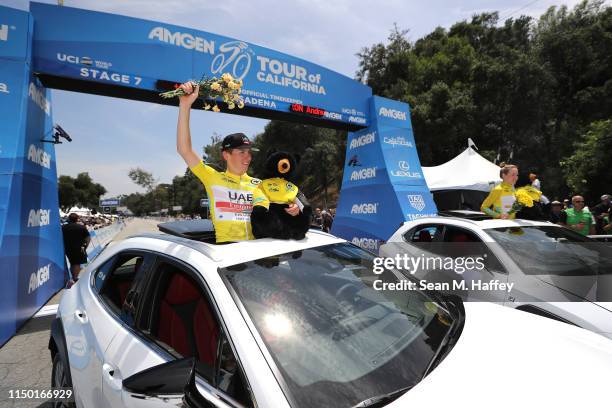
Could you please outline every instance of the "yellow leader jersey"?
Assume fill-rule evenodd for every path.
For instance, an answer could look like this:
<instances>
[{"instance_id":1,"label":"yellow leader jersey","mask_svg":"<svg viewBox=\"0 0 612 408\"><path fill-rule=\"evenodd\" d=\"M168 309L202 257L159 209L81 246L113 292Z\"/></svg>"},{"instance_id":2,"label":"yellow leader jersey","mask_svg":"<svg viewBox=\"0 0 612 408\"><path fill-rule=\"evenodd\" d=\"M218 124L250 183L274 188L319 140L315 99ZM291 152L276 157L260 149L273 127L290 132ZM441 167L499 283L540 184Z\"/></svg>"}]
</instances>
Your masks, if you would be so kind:
<instances>
[{"instance_id":1,"label":"yellow leader jersey","mask_svg":"<svg viewBox=\"0 0 612 408\"><path fill-rule=\"evenodd\" d=\"M504 182L494 187L481 205L481 211L495 218L500 218L501 214L508 214L516 200L515 195L515 190L513 186ZM512 213L509 217L511 219L515 218L516 214Z\"/></svg>"},{"instance_id":2,"label":"yellow leader jersey","mask_svg":"<svg viewBox=\"0 0 612 408\"><path fill-rule=\"evenodd\" d=\"M220 172L201 162L190 169L202 182L208 195L212 220L215 230L217 242L238 241L254 239L251 226L250 217L253 205L258 204L268 207L268 202L262 191L257 188L261 181L246 174L239 176L226 172Z\"/></svg>"}]
</instances>

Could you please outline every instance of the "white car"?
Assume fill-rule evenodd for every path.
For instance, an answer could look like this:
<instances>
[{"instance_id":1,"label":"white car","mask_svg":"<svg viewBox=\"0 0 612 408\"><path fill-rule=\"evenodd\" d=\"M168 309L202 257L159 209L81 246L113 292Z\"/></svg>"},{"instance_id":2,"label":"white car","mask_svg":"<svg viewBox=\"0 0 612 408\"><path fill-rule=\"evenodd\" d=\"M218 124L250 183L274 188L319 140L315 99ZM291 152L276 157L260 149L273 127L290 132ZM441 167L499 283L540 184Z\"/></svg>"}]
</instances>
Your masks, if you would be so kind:
<instances>
[{"instance_id":1,"label":"white car","mask_svg":"<svg viewBox=\"0 0 612 408\"><path fill-rule=\"evenodd\" d=\"M442 271L438 268L423 268L413 271L416 278L429 281L449 281L459 279L467 281L467 299L494 302L582 327L612 338L612 250L603 244L582 236L564 227L547 222L520 220L506 220L492 219L480 213L465 211L456 211L443 216L423 218L403 224L380 249L381 257L394 257L402 253L414 257L422 256L459 257L487 254L484 268L479 270L473 267L460 273L453 270ZM504 284L506 289L491 287L487 290L480 290L484 285L472 286L471 282L486 282L497 281Z\"/></svg>"},{"instance_id":2,"label":"white car","mask_svg":"<svg viewBox=\"0 0 612 408\"><path fill-rule=\"evenodd\" d=\"M374 291L374 282L399 283L413 280L391 269L376 275L372 268L374 255L331 235L312 231L301 241L258 240L219 245L197 241L205 236L192 228L205 222L176 222L163 228L172 234L151 234L129 238L106 248L84 271L78 283L64 293L52 328L49 346L53 360L52 387L73 387L76 405L80 407L187 407L363 407L468 406L472 407L601 406L609 403L608 383L612 375L612 341L576 327L490 304L463 304L458 298L414 290Z\"/></svg>"}]
</instances>

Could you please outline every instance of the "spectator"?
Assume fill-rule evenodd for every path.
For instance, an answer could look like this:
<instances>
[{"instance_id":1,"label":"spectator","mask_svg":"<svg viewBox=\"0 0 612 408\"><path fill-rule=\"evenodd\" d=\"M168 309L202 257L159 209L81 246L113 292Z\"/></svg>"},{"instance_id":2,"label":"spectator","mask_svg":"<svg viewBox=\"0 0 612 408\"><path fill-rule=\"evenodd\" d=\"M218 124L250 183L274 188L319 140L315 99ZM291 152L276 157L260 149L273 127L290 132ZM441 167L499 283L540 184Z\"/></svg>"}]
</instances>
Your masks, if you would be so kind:
<instances>
[{"instance_id":1,"label":"spectator","mask_svg":"<svg viewBox=\"0 0 612 408\"><path fill-rule=\"evenodd\" d=\"M314 213L313 216L313 225L316 225L317 227L322 229L323 223L322 213L320 208L316 208Z\"/></svg>"},{"instance_id":2,"label":"spectator","mask_svg":"<svg viewBox=\"0 0 612 408\"><path fill-rule=\"evenodd\" d=\"M563 202L563 208L564 210L570 208L571 208L571 204L569 199L564 199Z\"/></svg>"},{"instance_id":3,"label":"spectator","mask_svg":"<svg viewBox=\"0 0 612 408\"><path fill-rule=\"evenodd\" d=\"M584 198L578 195L571 198L573 207L565 210L566 218L564 225L573 230L585 236L590 234L594 234L593 218L590 211L584 208L585 206Z\"/></svg>"},{"instance_id":4,"label":"spectator","mask_svg":"<svg viewBox=\"0 0 612 408\"><path fill-rule=\"evenodd\" d=\"M604 218L603 234L610 235L612 235L612 207Z\"/></svg>"},{"instance_id":5,"label":"spectator","mask_svg":"<svg viewBox=\"0 0 612 408\"><path fill-rule=\"evenodd\" d=\"M65 252L70 264L70 270L73 283L77 281L81 270L81 264L88 263L86 249L89 244L90 240L89 232L86 227L78 222L79 216L74 213L70 213L68 219L68 224L62 225L62 230Z\"/></svg>"},{"instance_id":6,"label":"spectator","mask_svg":"<svg viewBox=\"0 0 612 408\"><path fill-rule=\"evenodd\" d=\"M556 200L551 203L551 210L549 216L549 221L556 224L565 224L567 219L566 216L565 212L562 211L562 203Z\"/></svg>"},{"instance_id":7,"label":"spectator","mask_svg":"<svg viewBox=\"0 0 612 408\"><path fill-rule=\"evenodd\" d=\"M331 227L333 222L333 218L329 211L322 211L322 230L327 233L331 232Z\"/></svg>"},{"instance_id":8,"label":"spectator","mask_svg":"<svg viewBox=\"0 0 612 408\"><path fill-rule=\"evenodd\" d=\"M611 208L610 197L608 194L605 194L600 197L601 201L598 205L594 206L592 212L595 219L596 225L595 224L596 230L596 234L603 234L604 230L603 227L608 224L604 222L604 217L607 216Z\"/></svg>"},{"instance_id":9,"label":"spectator","mask_svg":"<svg viewBox=\"0 0 612 408\"><path fill-rule=\"evenodd\" d=\"M532 186L538 190L541 191L541 185L540 181L535 173L530 173L529 176L530 181Z\"/></svg>"}]
</instances>

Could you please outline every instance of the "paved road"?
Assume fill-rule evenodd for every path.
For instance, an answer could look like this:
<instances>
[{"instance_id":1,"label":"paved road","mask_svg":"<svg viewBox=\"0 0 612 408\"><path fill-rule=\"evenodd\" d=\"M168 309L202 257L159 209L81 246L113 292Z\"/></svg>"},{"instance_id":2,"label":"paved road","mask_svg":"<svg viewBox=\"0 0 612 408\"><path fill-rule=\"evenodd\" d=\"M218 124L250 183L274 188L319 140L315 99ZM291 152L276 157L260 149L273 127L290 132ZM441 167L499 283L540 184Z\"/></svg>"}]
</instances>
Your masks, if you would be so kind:
<instances>
[{"instance_id":1,"label":"paved road","mask_svg":"<svg viewBox=\"0 0 612 408\"><path fill-rule=\"evenodd\" d=\"M7 407L47 407L51 405L42 401L17 402L8 399L8 389L37 388L45 388L50 387L51 371L51 361L48 346L50 325L55 315L32 318L22 327L16 335L0 348L0 408ZM143 232L156 232L158 221L147 219L134 219L113 239L118 240ZM59 304L63 290L50 299L47 305Z\"/></svg>"}]
</instances>

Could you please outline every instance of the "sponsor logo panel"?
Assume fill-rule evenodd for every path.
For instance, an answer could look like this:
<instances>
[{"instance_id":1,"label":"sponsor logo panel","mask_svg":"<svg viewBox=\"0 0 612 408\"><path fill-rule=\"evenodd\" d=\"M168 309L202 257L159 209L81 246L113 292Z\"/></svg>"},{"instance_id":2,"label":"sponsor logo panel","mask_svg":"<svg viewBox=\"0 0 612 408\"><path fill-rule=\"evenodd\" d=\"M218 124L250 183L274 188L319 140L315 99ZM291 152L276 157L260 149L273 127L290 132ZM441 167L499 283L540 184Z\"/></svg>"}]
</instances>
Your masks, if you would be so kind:
<instances>
[{"instance_id":1,"label":"sponsor logo panel","mask_svg":"<svg viewBox=\"0 0 612 408\"><path fill-rule=\"evenodd\" d=\"M362 203L360 204L354 204L351 209L351 214L377 214L377 211L379 203Z\"/></svg>"},{"instance_id":2,"label":"sponsor logo panel","mask_svg":"<svg viewBox=\"0 0 612 408\"><path fill-rule=\"evenodd\" d=\"M44 149L36 147L35 145L31 144L28 150L28 154L27 158L34 163L43 167L50 169L51 165L51 155L44 151Z\"/></svg>"},{"instance_id":3,"label":"sponsor logo panel","mask_svg":"<svg viewBox=\"0 0 612 408\"><path fill-rule=\"evenodd\" d=\"M28 218L27 227L41 227L46 226L50 224L50 215L51 209L39 209L37 210L31 209L29 213Z\"/></svg>"},{"instance_id":4,"label":"sponsor logo panel","mask_svg":"<svg viewBox=\"0 0 612 408\"><path fill-rule=\"evenodd\" d=\"M51 265L50 263L40 268L35 272L30 275L28 290L28 295L35 291L47 282L50 278L50 273Z\"/></svg>"},{"instance_id":5,"label":"sponsor logo panel","mask_svg":"<svg viewBox=\"0 0 612 408\"><path fill-rule=\"evenodd\" d=\"M379 241L375 239L362 237L353 237L351 241L353 244L358 246L364 249L372 251L378 251L379 243Z\"/></svg>"},{"instance_id":6,"label":"sponsor logo panel","mask_svg":"<svg viewBox=\"0 0 612 408\"><path fill-rule=\"evenodd\" d=\"M369 167L360 170L356 170L351 173L350 180L352 181L365 180L369 179L376 178L376 172L377 168L375 167Z\"/></svg>"},{"instance_id":7,"label":"sponsor logo panel","mask_svg":"<svg viewBox=\"0 0 612 408\"><path fill-rule=\"evenodd\" d=\"M394 119L406 121L407 120L407 116L406 112L404 112L394 109L389 108L381 107L378 112L380 116Z\"/></svg>"},{"instance_id":8,"label":"sponsor logo panel","mask_svg":"<svg viewBox=\"0 0 612 408\"><path fill-rule=\"evenodd\" d=\"M349 150L350 150L371 144L375 142L376 138L376 131L375 131L356 137L354 137L351 141L349 146Z\"/></svg>"}]
</instances>

